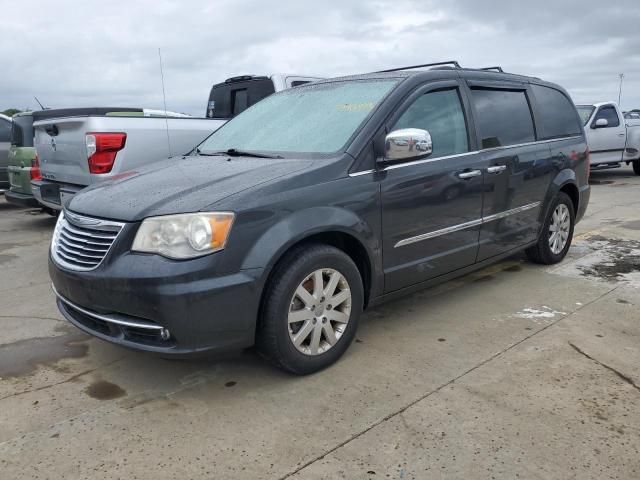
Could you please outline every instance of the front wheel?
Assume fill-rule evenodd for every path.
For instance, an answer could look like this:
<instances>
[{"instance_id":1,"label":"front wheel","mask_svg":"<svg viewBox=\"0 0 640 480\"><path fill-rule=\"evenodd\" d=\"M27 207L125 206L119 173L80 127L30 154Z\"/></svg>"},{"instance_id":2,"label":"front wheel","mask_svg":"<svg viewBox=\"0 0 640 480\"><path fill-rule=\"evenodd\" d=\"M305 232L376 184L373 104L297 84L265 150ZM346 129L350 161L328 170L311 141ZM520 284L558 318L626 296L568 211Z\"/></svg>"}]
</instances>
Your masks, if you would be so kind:
<instances>
[{"instance_id":1,"label":"front wheel","mask_svg":"<svg viewBox=\"0 0 640 480\"><path fill-rule=\"evenodd\" d=\"M277 266L266 290L257 342L259 350L279 367L296 374L308 374L323 369L336 361L347 349L354 337L362 310L364 297L362 279L357 267L351 258L339 249L323 244L302 245L288 253Z\"/></svg>"},{"instance_id":2,"label":"front wheel","mask_svg":"<svg viewBox=\"0 0 640 480\"><path fill-rule=\"evenodd\" d=\"M640 160L637 160L632 162L632 166L633 170L636 175L640 175Z\"/></svg>"},{"instance_id":3,"label":"front wheel","mask_svg":"<svg viewBox=\"0 0 640 480\"><path fill-rule=\"evenodd\" d=\"M569 196L563 192L560 192L553 201L551 207L542 227L542 231L539 237L537 244L526 250L526 254L531 261L542 264L554 264L560 262L566 255L569 249L572 240L575 222L575 214L573 202Z\"/></svg>"}]
</instances>

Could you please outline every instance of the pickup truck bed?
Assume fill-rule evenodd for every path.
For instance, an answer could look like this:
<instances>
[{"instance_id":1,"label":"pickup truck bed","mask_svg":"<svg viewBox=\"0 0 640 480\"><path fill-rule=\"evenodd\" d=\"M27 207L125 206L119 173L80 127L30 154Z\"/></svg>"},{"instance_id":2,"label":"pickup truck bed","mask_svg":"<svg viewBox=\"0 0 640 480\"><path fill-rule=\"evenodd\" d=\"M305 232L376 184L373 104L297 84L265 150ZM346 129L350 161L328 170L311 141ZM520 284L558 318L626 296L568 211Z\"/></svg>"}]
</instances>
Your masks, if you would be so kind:
<instances>
[{"instance_id":1,"label":"pickup truck bed","mask_svg":"<svg viewBox=\"0 0 640 480\"><path fill-rule=\"evenodd\" d=\"M43 205L57 210L61 209L72 196L83 188L94 183L109 179L152 162L188 152L225 122L213 119L201 119L184 116L159 117L140 109L103 109L85 109L74 116L67 115L35 122L35 145L42 173L42 180L33 180L32 185L33 194ZM115 136L121 144L114 146L104 145L115 154L108 166L97 169L90 166L92 155L100 153L100 148L94 153L91 142L102 145L101 139L107 142L112 141Z\"/></svg>"}]
</instances>

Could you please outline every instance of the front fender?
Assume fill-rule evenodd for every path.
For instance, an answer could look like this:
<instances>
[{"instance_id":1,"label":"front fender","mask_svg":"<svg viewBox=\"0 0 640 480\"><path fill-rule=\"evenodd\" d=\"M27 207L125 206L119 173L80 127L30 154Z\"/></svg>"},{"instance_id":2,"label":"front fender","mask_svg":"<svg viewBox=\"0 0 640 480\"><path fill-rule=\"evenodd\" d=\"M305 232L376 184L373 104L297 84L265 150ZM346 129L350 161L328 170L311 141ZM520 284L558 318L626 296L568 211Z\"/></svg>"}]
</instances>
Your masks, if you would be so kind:
<instances>
[{"instance_id":1,"label":"front fender","mask_svg":"<svg viewBox=\"0 0 640 480\"><path fill-rule=\"evenodd\" d=\"M357 240L367 253L371 269L371 293L374 297L378 290L382 271L381 256L381 245L372 225L353 211L336 206L317 206L293 212L281 219L262 234L260 238L255 242L242 263L242 269L263 268L266 277L283 254L294 245L314 235L334 232L346 234Z\"/></svg>"}]
</instances>

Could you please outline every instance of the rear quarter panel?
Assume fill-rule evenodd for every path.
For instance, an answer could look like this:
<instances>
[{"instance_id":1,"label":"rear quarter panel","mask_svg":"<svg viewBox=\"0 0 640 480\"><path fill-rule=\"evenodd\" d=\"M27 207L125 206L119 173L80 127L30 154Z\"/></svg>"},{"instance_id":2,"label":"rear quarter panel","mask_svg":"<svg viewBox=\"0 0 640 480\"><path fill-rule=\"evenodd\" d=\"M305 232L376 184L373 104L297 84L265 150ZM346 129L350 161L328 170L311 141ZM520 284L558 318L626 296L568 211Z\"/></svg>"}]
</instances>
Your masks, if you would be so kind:
<instances>
[{"instance_id":1,"label":"rear quarter panel","mask_svg":"<svg viewBox=\"0 0 640 480\"><path fill-rule=\"evenodd\" d=\"M589 178L589 163L587 143L584 137L580 136L565 139L550 143L550 149L551 161L554 167L554 174L543 203L544 207L541 211L540 223L542 223L547 214L552 200L565 185L570 184L576 187L579 193L589 189L588 176ZM582 210L587 206L579 204L576 212ZM584 196L584 202L588 197Z\"/></svg>"}]
</instances>

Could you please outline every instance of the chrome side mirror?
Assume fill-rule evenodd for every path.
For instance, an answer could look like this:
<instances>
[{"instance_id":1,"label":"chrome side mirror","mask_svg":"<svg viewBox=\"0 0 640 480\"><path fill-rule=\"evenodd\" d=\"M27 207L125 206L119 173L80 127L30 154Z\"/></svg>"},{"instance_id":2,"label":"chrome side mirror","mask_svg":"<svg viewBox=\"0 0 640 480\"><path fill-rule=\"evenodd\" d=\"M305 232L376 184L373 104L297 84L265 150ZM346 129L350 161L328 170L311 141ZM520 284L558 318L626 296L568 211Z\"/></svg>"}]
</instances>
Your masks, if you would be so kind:
<instances>
[{"instance_id":1,"label":"chrome side mirror","mask_svg":"<svg viewBox=\"0 0 640 480\"><path fill-rule=\"evenodd\" d=\"M431 154L433 150L433 145L430 133L426 130L411 128L396 130L388 134L385 139L385 150L384 159L387 161L392 161L414 159L425 157Z\"/></svg>"},{"instance_id":2,"label":"chrome side mirror","mask_svg":"<svg viewBox=\"0 0 640 480\"><path fill-rule=\"evenodd\" d=\"M597 120L596 121L593 128L603 128L608 127L608 120L604 118L601 118Z\"/></svg>"}]
</instances>

